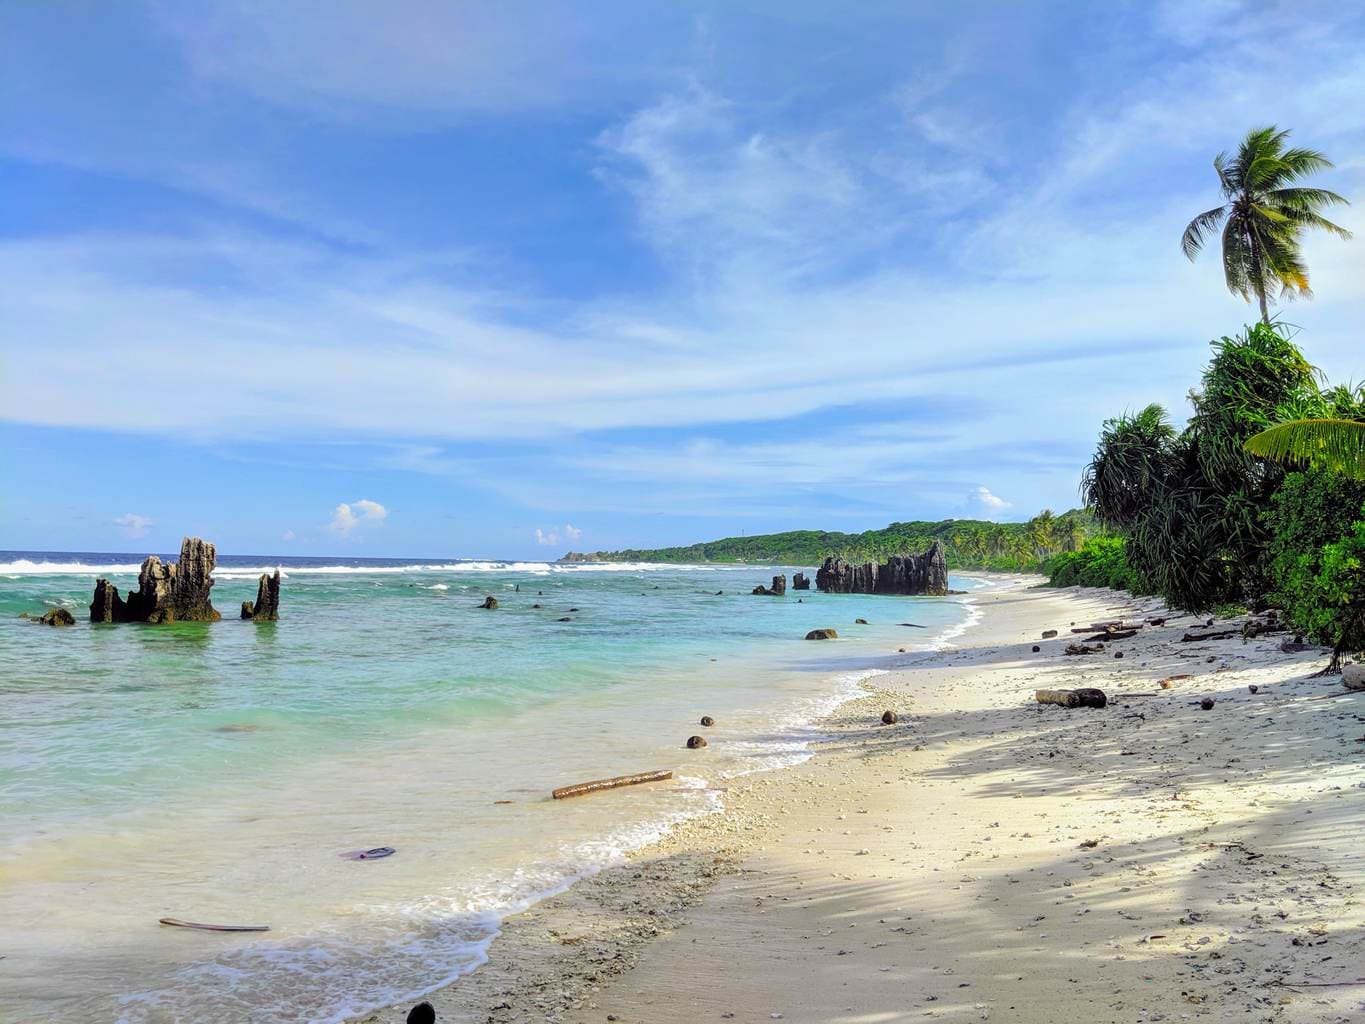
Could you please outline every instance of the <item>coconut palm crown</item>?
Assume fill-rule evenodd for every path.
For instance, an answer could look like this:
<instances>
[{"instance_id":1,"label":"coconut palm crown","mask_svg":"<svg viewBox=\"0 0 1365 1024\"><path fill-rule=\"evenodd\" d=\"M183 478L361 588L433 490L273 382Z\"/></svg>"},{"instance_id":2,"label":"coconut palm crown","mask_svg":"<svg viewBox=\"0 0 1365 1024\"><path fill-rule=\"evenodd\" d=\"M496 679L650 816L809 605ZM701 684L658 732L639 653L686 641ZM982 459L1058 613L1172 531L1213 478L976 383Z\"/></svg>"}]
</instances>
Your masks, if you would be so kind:
<instances>
[{"instance_id":1,"label":"coconut palm crown","mask_svg":"<svg viewBox=\"0 0 1365 1024\"><path fill-rule=\"evenodd\" d=\"M1334 166L1320 151L1286 146L1289 131L1270 126L1250 130L1233 157L1224 151L1215 158L1214 165L1226 203L1194 217L1183 233L1181 247L1192 261L1220 228L1224 274L1228 289L1249 302L1254 294L1259 305L1263 322L1270 323L1268 298L1277 288L1283 297L1311 296L1307 269L1300 246L1303 230L1315 227L1349 239L1350 232L1322 216L1320 211L1334 204L1348 204L1345 198L1333 192L1294 184L1313 173Z\"/></svg>"}]
</instances>

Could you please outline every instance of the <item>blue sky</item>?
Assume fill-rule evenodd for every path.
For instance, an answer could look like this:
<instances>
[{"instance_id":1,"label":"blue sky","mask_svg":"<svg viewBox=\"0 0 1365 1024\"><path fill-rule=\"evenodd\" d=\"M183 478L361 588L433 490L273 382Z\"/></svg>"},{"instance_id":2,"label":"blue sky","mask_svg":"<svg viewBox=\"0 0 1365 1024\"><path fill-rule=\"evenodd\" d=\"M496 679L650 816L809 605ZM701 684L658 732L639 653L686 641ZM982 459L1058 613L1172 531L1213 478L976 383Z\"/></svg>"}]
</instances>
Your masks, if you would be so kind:
<instances>
[{"instance_id":1,"label":"blue sky","mask_svg":"<svg viewBox=\"0 0 1365 1024\"><path fill-rule=\"evenodd\" d=\"M455 4L411 0L96 4L54 1L0 9L0 548L166 550L196 532L234 553L538 556L804 527L862 529L901 519L974 515L1005 520L1070 506L1101 419L1156 399L1182 416L1211 338L1236 331L1254 313L1224 290L1216 257L1188 264L1177 245L1185 221L1218 201L1210 159L1253 125L1278 122L1337 161L1321 183L1361 200L1336 218L1365 236L1365 9L1338 3L921 3ZM1337 381L1365 377L1365 240L1309 242L1315 299L1286 309L1310 357Z\"/></svg>"}]
</instances>

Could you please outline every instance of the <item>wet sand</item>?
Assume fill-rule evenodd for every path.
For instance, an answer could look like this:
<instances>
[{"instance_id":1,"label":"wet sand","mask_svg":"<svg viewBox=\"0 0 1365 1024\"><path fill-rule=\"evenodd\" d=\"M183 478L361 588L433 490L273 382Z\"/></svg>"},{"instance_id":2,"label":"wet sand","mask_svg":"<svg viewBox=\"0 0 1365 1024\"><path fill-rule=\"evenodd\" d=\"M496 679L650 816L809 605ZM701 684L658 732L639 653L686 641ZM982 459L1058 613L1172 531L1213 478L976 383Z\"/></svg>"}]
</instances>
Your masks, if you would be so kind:
<instances>
[{"instance_id":1,"label":"wet sand","mask_svg":"<svg viewBox=\"0 0 1365 1024\"><path fill-rule=\"evenodd\" d=\"M831 738L808 763L731 787L724 812L684 824L658 844L509 920L483 968L430 996L442 1022L836 1021L862 1024L921 1019L1018 1021L1033 1024L1199 1020L1333 1023L1358 1018L1365 1005L1365 868L1358 853L1365 791L1365 694L1343 694L1338 678L1309 678L1326 660L1324 652L1281 653L1283 635L1181 644L1180 635L1203 620L1180 616L1091 656L1063 656L1071 624L1163 614L1158 602L1105 591L1048 591L1017 587L979 597L982 621L943 651L874 681L866 696L843 706L828 722ZM1104 710L1070 710L1034 703L1033 689L1100 686L1112 701ZM362 1020L402 1021L410 1002ZM879 724L886 708L900 712L898 725ZM1158 679L1189 674L1162 691Z\"/></svg>"}]
</instances>

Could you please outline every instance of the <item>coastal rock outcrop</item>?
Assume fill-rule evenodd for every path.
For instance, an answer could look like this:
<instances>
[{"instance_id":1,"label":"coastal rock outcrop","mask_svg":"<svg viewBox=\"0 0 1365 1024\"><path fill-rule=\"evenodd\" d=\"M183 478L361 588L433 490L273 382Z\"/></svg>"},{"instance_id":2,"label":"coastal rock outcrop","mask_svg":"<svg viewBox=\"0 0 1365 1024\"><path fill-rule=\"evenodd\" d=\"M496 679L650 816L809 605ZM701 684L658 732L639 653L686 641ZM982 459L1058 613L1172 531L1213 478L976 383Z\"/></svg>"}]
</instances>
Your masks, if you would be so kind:
<instances>
[{"instance_id":1,"label":"coastal rock outcrop","mask_svg":"<svg viewBox=\"0 0 1365 1024\"><path fill-rule=\"evenodd\" d=\"M786 579L785 575L775 575L772 579L772 584L770 588L766 588L762 586L755 587L752 592L753 595L770 596L784 596L786 591Z\"/></svg>"},{"instance_id":2,"label":"coastal rock outcrop","mask_svg":"<svg viewBox=\"0 0 1365 1024\"><path fill-rule=\"evenodd\" d=\"M836 630L832 628L822 628L809 631L804 638L807 640L818 640L837 639L838 635Z\"/></svg>"},{"instance_id":3,"label":"coastal rock outcrop","mask_svg":"<svg viewBox=\"0 0 1365 1024\"><path fill-rule=\"evenodd\" d=\"M50 610L38 617L36 621L42 624L50 626L70 626L75 624L75 619L67 609L59 607Z\"/></svg>"},{"instance_id":4,"label":"coastal rock outcrop","mask_svg":"<svg viewBox=\"0 0 1365 1024\"><path fill-rule=\"evenodd\" d=\"M925 553L893 555L882 564L871 562L855 565L834 557L827 558L815 576L818 590L838 593L867 593L905 595L944 595L948 593L945 555L941 542L935 541Z\"/></svg>"},{"instance_id":5,"label":"coastal rock outcrop","mask_svg":"<svg viewBox=\"0 0 1365 1024\"><path fill-rule=\"evenodd\" d=\"M810 579L803 573L799 572L794 574L792 586L794 590L810 590Z\"/></svg>"},{"instance_id":6,"label":"coastal rock outcrop","mask_svg":"<svg viewBox=\"0 0 1365 1024\"><path fill-rule=\"evenodd\" d=\"M217 621L221 617L211 604L210 591L214 583L212 575L216 557L215 546L198 538L186 538L182 541L179 562L164 564L156 554L147 557L140 568L137 590L129 593L126 600L120 599L117 589L105 579L97 580L90 611L92 622L130 622L169 623L179 621Z\"/></svg>"},{"instance_id":7,"label":"coastal rock outcrop","mask_svg":"<svg viewBox=\"0 0 1365 1024\"><path fill-rule=\"evenodd\" d=\"M252 607L250 617L255 621L277 621L279 616L280 573L277 568L273 574L262 574L259 580L257 597ZM243 603L243 617L246 617L246 606L248 602Z\"/></svg>"}]
</instances>

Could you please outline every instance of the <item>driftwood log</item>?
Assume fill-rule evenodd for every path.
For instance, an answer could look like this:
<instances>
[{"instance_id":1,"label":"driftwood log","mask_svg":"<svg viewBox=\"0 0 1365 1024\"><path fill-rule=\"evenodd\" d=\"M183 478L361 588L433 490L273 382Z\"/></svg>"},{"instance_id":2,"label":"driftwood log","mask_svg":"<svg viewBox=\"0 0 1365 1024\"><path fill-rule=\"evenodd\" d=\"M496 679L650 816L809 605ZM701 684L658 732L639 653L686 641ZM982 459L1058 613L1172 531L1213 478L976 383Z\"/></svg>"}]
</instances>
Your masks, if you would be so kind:
<instances>
[{"instance_id":1,"label":"driftwood log","mask_svg":"<svg viewBox=\"0 0 1365 1024\"><path fill-rule=\"evenodd\" d=\"M1067 645L1064 651L1065 655L1083 655L1095 653L1103 650L1103 645L1094 646L1094 647L1083 644L1072 643Z\"/></svg>"},{"instance_id":2,"label":"driftwood log","mask_svg":"<svg viewBox=\"0 0 1365 1024\"><path fill-rule=\"evenodd\" d=\"M1102 690L1095 688L1080 688L1076 689L1040 689L1034 692L1036 701L1042 704L1054 704L1069 708L1087 707L1092 708L1104 708L1107 704L1107 696Z\"/></svg>"},{"instance_id":3,"label":"driftwood log","mask_svg":"<svg viewBox=\"0 0 1365 1024\"><path fill-rule=\"evenodd\" d=\"M190 922L175 918L168 917L159 919L160 924L167 926L198 930L226 932L265 932L270 930L269 926L259 925L230 925Z\"/></svg>"},{"instance_id":4,"label":"driftwood log","mask_svg":"<svg viewBox=\"0 0 1365 1024\"><path fill-rule=\"evenodd\" d=\"M552 798L557 799L564 799L621 787L671 779L674 773L670 770L655 770L646 772L591 781L558 788L552 791Z\"/></svg>"},{"instance_id":5,"label":"driftwood log","mask_svg":"<svg viewBox=\"0 0 1365 1024\"><path fill-rule=\"evenodd\" d=\"M1236 637L1242 637L1243 633L1241 628L1201 633L1186 632L1181 638L1181 642L1196 642L1225 639Z\"/></svg>"},{"instance_id":6,"label":"driftwood log","mask_svg":"<svg viewBox=\"0 0 1365 1024\"><path fill-rule=\"evenodd\" d=\"M1103 632L1087 637L1085 641L1091 643L1098 642L1117 641L1131 638L1137 635L1138 630L1130 630L1126 631Z\"/></svg>"}]
</instances>

